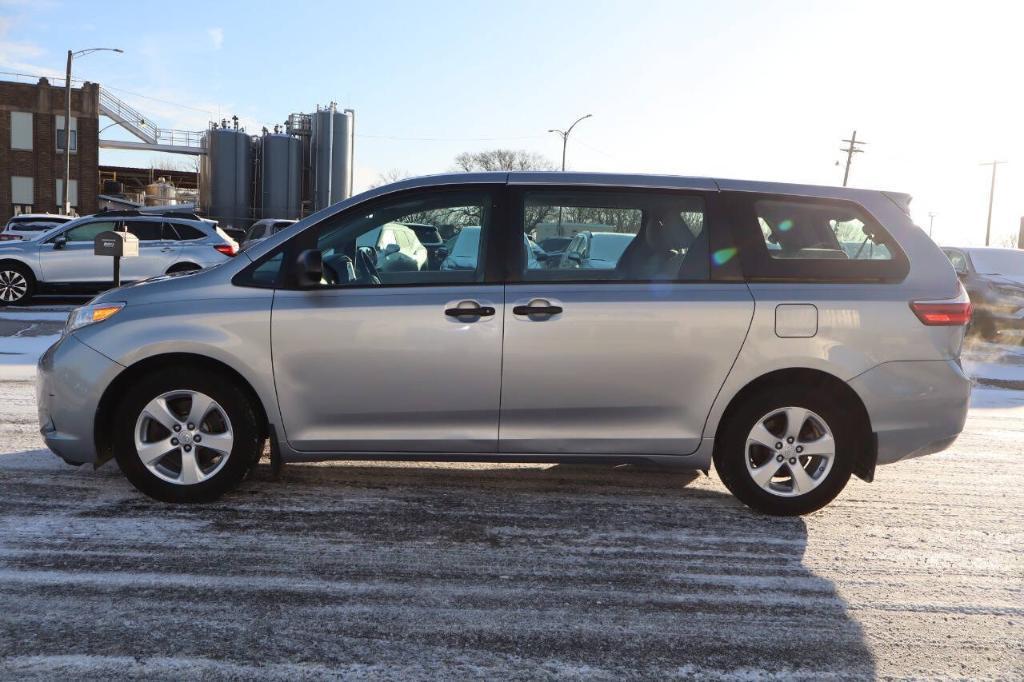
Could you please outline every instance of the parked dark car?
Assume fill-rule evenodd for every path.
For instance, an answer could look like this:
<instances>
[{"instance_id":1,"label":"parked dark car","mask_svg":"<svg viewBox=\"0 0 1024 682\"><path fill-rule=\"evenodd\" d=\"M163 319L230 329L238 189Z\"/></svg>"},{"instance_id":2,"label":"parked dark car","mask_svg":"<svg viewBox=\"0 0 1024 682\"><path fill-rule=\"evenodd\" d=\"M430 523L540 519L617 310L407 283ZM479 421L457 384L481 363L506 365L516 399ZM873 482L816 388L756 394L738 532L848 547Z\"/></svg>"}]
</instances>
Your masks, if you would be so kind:
<instances>
[{"instance_id":1,"label":"parked dark car","mask_svg":"<svg viewBox=\"0 0 1024 682\"><path fill-rule=\"evenodd\" d=\"M1024 250L997 248L977 248L943 247L943 251L949 259L968 293L974 307L971 330L988 340L995 340L1001 331L1012 329L1019 330L1024 329Z\"/></svg>"},{"instance_id":2,"label":"parked dark car","mask_svg":"<svg viewBox=\"0 0 1024 682\"><path fill-rule=\"evenodd\" d=\"M407 227L413 230L422 245L427 249L428 257L428 266L432 269L439 269L441 264L448 255L448 250L438 228L432 225L416 223L402 223Z\"/></svg>"}]
</instances>

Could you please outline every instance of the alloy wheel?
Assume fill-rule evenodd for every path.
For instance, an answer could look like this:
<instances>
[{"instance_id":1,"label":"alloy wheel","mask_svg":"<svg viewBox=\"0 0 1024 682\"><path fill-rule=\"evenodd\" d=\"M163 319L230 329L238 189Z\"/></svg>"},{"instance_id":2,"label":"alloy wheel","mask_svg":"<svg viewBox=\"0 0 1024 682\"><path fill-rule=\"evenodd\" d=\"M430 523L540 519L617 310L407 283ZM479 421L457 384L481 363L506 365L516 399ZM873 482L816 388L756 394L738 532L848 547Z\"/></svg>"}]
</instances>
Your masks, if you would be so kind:
<instances>
[{"instance_id":1,"label":"alloy wheel","mask_svg":"<svg viewBox=\"0 0 1024 682\"><path fill-rule=\"evenodd\" d=\"M758 486L771 494L782 497L794 497L806 494L815 489L825 480L832 468L835 459L836 445L832 432L825 420L812 411L801 407L784 407L770 412L755 423L746 440L745 460L748 473Z\"/></svg>"},{"instance_id":2,"label":"alloy wheel","mask_svg":"<svg viewBox=\"0 0 1024 682\"><path fill-rule=\"evenodd\" d=\"M145 468L161 479L179 485L194 485L209 480L224 467L232 451L234 438L230 420L225 410L214 400L201 392L189 390L178 390L164 393L148 402L137 418L134 434L135 448Z\"/></svg>"},{"instance_id":3,"label":"alloy wheel","mask_svg":"<svg viewBox=\"0 0 1024 682\"><path fill-rule=\"evenodd\" d=\"M7 303L13 303L22 299L25 295L28 289L28 283L25 277L19 272L15 270L4 270L0 272L0 301Z\"/></svg>"}]
</instances>

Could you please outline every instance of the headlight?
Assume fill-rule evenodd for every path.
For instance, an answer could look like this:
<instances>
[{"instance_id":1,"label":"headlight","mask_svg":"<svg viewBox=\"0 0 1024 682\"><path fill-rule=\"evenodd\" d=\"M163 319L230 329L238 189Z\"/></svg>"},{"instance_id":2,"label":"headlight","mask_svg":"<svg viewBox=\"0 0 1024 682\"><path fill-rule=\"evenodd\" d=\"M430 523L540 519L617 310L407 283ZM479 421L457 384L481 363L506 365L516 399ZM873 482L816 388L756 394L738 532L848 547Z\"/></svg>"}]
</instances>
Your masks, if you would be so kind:
<instances>
[{"instance_id":1,"label":"headlight","mask_svg":"<svg viewBox=\"0 0 1024 682\"><path fill-rule=\"evenodd\" d=\"M86 326L106 320L113 316L122 310L125 305L124 301L115 303L109 303L93 304L80 307L74 309L69 317L65 327L65 334L69 333Z\"/></svg>"}]
</instances>

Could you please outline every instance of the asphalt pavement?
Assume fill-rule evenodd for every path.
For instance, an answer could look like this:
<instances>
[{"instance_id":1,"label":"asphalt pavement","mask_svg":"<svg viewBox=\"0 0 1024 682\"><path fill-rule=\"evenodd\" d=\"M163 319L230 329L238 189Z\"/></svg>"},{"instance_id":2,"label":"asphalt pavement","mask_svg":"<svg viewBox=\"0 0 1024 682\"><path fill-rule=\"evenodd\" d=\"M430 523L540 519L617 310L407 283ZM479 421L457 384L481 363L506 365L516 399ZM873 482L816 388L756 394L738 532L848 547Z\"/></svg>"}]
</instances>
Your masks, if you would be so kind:
<instances>
[{"instance_id":1,"label":"asphalt pavement","mask_svg":"<svg viewBox=\"0 0 1024 682\"><path fill-rule=\"evenodd\" d=\"M1024 392L980 388L964 436L946 453L881 468L873 485L855 479L831 507L807 517L779 519L757 515L733 501L715 476L628 468L531 465L338 463L287 466L280 481L272 481L265 461L239 491L212 505L174 507L143 498L126 483L115 466L70 468L41 448L31 382L6 381L0 392L0 678L23 679L424 679L644 679L700 676L709 679L1018 678L1022 677L1024 629Z\"/></svg>"}]
</instances>

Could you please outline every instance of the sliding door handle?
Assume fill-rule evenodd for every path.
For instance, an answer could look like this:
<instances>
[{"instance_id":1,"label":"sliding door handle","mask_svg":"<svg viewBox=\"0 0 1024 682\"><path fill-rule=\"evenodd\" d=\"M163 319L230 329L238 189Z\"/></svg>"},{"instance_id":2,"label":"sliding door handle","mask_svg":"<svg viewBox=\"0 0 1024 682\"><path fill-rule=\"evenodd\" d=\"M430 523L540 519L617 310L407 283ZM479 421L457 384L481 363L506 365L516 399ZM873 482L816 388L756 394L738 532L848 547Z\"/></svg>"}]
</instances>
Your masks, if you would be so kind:
<instances>
[{"instance_id":1,"label":"sliding door handle","mask_svg":"<svg viewBox=\"0 0 1024 682\"><path fill-rule=\"evenodd\" d=\"M549 316L563 313L563 307L548 304L550 305L523 305L514 307L512 312L516 315L529 316Z\"/></svg>"}]
</instances>

